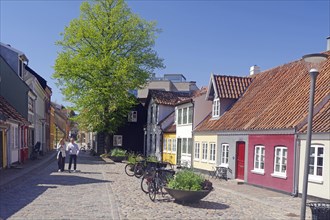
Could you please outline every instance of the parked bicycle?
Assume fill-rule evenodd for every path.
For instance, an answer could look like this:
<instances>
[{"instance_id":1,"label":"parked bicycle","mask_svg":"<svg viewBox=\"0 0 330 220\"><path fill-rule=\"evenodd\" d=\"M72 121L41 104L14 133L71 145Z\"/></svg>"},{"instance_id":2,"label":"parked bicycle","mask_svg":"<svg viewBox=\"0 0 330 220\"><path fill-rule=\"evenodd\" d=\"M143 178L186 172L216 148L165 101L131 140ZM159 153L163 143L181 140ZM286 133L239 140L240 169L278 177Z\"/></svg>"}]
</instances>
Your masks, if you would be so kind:
<instances>
[{"instance_id":1,"label":"parked bicycle","mask_svg":"<svg viewBox=\"0 0 330 220\"><path fill-rule=\"evenodd\" d=\"M130 153L128 156L128 163L125 167L125 173L129 176L134 176L135 168L137 164L138 163L144 160L142 155L139 154L135 155L134 153Z\"/></svg>"},{"instance_id":2,"label":"parked bicycle","mask_svg":"<svg viewBox=\"0 0 330 220\"><path fill-rule=\"evenodd\" d=\"M162 168L156 168L153 176L150 183L148 183L148 190L149 198L153 201L155 201L156 197L157 194L161 194L164 198L165 193L164 189L163 189L166 185L169 179L173 177L175 173L175 171Z\"/></svg>"},{"instance_id":3,"label":"parked bicycle","mask_svg":"<svg viewBox=\"0 0 330 220\"><path fill-rule=\"evenodd\" d=\"M39 153L42 151L40 150L41 144L40 142L37 142L33 148L31 152L30 157L31 160L35 160L38 159L38 155L40 154L41 156L42 154Z\"/></svg>"}]
</instances>

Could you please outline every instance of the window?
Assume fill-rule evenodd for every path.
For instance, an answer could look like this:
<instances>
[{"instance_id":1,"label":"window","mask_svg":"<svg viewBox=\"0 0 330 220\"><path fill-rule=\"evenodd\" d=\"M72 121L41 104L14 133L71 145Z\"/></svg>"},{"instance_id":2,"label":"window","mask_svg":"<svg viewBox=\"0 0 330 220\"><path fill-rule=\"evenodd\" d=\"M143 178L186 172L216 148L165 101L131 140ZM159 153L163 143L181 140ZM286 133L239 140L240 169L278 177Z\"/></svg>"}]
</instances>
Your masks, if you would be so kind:
<instances>
[{"instance_id":1,"label":"window","mask_svg":"<svg viewBox=\"0 0 330 220\"><path fill-rule=\"evenodd\" d=\"M202 145L202 160L207 160L207 156L208 146L206 142L203 142Z\"/></svg>"},{"instance_id":2,"label":"window","mask_svg":"<svg viewBox=\"0 0 330 220\"><path fill-rule=\"evenodd\" d=\"M186 124L187 124L187 108L183 108L183 122L181 123Z\"/></svg>"},{"instance_id":3,"label":"window","mask_svg":"<svg viewBox=\"0 0 330 220\"><path fill-rule=\"evenodd\" d=\"M222 144L221 149L221 164L228 165L228 161L229 149L229 144Z\"/></svg>"},{"instance_id":4,"label":"window","mask_svg":"<svg viewBox=\"0 0 330 220\"><path fill-rule=\"evenodd\" d=\"M171 152L171 148L173 147L171 147L172 143L171 144L172 140L173 139L167 139L167 143L168 141L167 146L167 151L170 152Z\"/></svg>"},{"instance_id":5,"label":"window","mask_svg":"<svg viewBox=\"0 0 330 220\"><path fill-rule=\"evenodd\" d=\"M188 123L192 123L193 115L193 107L189 107L188 110Z\"/></svg>"},{"instance_id":6,"label":"window","mask_svg":"<svg viewBox=\"0 0 330 220\"><path fill-rule=\"evenodd\" d=\"M149 152L151 152L152 146L152 139L153 135L151 133L149 136Z\"/></svg>"},{"instance_id":7,"label":"window","mask_svg":"<svg viewBox=\"0 0 330 220\"><path fill-rule=\"evenodd\" d=\"M157 146L157 134L154 134L154 148L156 152Z\"/></svg>"},{"instance_id":8,"label":"window","mask_svg":"<svg viewBox=\"0 0 330 220\"><path fill-rule=\"evenodd\" d=\"M182 109L178 109L178 123L179 125L182 124Z\"/></svg>"},{"instance_id":9,"label":"window","mask_svg":"<svg viewBox=\"0 0 330 220\"><path fill-rule=\"evenodd\" d=\"M153 123L153 108L151 105L150 114L150 123Z\"/></svg>"},{"instance_id":10,"label":"window","mask_svg":"<svg viewBox=\"0 0 330 220\"><path fill-rule=\"evenodd\" d=\"M158 121L159 107L157 104L156 106L155 109L156 107L155 119L155 123L159 122Z\"/></svg>"},{"instance_id":11,"label":"window","mask_svg":"<svg viewBox=\"0 0 330 220\"><path fill-rule=\"evenodd\" d=\"M282 177L286 177L287 161L287 148L282 146L277 146L276 148L275 146L274 159L274 174L273 172L272 176Z\"/></svg>"},{"instance_id":12,"label":"window","mask_svg":"<svg viewBox=\"0 0 330 220\"><path fill-rule=\"evenodd\" d=\"M214 99L212 109L212 116L215 117L219 117L220 115L220 102L219 98L215 98L217 99Z\"/></svg>"},{"instance_id":13,"label":"window","mask_svg":"<svg viewBox=\"0 0 330 220\"><path fill-rule=\"evenodd\" d=\"M163 149L164 152L168 151L167 150L167 140L168 139L164 138Z\"/></svg>"},{"instance_id":14,"label":"window","mask_svg":"<svg viewBox=\"0 0 330 220\"><path fill-rule=\"evenodd\" d=\"M210 143L210 161L215 162L216 158L216 151L215 153L216 149L216 144L214 143Z\"/></svg>"},{"instance_id":15,"label":"window","mask_svg":"<svg viewBox=\"0 0 330 220\"><path fill-rule=\"evenodd\" d=\"M324 146L322 145L312 145L310 149L310 153L309 172L309 178L313 180L321 180L322 182L323 170L323 160Z\"/></svg>"},{"instance_id":16,"label":"window","mask_svg":"<svg viewBox=\"0 0 330 220\"><path fill-rule=\"evenodd\" d=\"M187 154L188 152L187 140L188 139L184 138L182 140L182 152L183 154Z\"/></svg>"},{"instance_id":17,"label":"window","mask_svg":"<svg viewBox=\"0 0 330 220\"><path fill-rule=\"evenodd\" d=\"M172 147L172 152L176 152L176 139L172 139L173 146Z\"/></svg>"},{"instance_id":18,"label":"window","mask_svg":"<svg viewBox=\"0 0 330 220\"><path fill-rule=\"evenodd\" d=\"M137 111L131 111L128 115L128 122L137 122Z\"/></svg>"},{"instance_id":19,"label":"window","mask_svg":"<svg viewBox=\"0 0 330 220\"><path fill-rule=\"evenodd\" d=\"M194 158L196 159L200 159L200 144L201 143L197 142L195 144L194 154Z\"/></svg>"},{"instance_id":20,"label":"window","mask_svg":"<svg viewBox=\"0 0 330 220\"><path fill-rule=\"evenodd\" d=\"M114 135L113 138L113 146L122 146L122 135Z\"/></svg>"},{"instance_id":21,"label":"window","mask_svg":"<svg viewBox=\"0 0 330 220\"><path fill-rule=\"evenodd\" d=\"M254 160L254 168L253 172L261 174L264 174L264 164L265 150L264 146L258 145L256 147L255 145Z\"/></svg>"},{"instance_id":22,"label":"window","mask_svg":"<svg viewBox=\"0 0 330 220\"><path fill-rule=\"evenodd\" d=\"M179 125L184 124L190 124L192 123L193 113L193 107L186 107L188 108L184 108L178 109L178 122L177 122Z\"/></svg>"},{"instance_id":23,"label":"window","mask_svg":"<svg viewBox=\"0 0 330 220\"><path fill-rule=\"evenodd\" d=\"M34 112L34 101L32 97L29 97L28 100L28 109L30 112Z\"/></svg>"}]
</instances>

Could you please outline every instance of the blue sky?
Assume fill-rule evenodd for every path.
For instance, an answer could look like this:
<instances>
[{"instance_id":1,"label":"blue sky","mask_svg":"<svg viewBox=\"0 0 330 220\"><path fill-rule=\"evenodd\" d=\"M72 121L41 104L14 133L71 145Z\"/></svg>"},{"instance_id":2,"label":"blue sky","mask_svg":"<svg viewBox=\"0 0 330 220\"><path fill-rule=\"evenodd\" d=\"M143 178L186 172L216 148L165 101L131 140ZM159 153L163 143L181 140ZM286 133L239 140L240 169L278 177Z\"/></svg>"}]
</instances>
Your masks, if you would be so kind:
<instances>
[{"instance_id":1,"label":"blue sky","mask_svg":"<svg viewBox=\"0 0 330 220\"><path fill-rule=\"evenodd\" d=\"M326 50L326 39L330 34L330 0L286 0L270 1L266 0L250 1L225 1L221 0L205 1L173 1L148 1L127 1L130 8L144 19L157 22L157 27L162 29L156 42L155 49L160 57L164 59L165 69L155 71L157 77L167 73L181 73L190 81L195 81L199 87L209 84L210 73L228 75L247 76L251 65L259 65L262 71L299 59L304 55L309 53L322 52ZM40 0L36 1L22 0L0 0L0 42L8 44L25 53L29 60L29 66L46 79L53 92L52 100L58 103L66 105L51 76L54 72L52 67L56 58L59 48L55 46L55 41L61 39L60 34L73 18L78 17L80 12L79 8L82 1L74 0Z\"/></svg>"}]
</instances>

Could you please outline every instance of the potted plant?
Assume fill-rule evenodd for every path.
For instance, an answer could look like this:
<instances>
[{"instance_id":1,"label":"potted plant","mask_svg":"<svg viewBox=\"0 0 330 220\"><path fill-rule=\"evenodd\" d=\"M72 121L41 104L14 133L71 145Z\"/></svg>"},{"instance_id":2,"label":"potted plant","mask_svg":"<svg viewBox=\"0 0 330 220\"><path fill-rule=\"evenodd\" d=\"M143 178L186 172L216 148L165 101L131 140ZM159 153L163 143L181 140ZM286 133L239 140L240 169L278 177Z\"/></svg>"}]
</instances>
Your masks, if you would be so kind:
<instances>
[{"instance_id":1,"label":"potted plant","mask_svg":"<svg viewBox=\"0 0 330 220\"><path fill-rule=\"evenodd\" d=\"M111 150L110 153L109 158L113 160L115 162L121 162L125 159L126 159L127 154L126 150L119 148L115 148Z\"/></svg>"},{"instance_id":2,"label":"potted plant","mask_svg":"<svg viewBox=\"0 0 330 220\"><path fill-rule=\"evenodd\" d=\"M175 178L170 179L165 189L176 201L184 203L193 203L197 202L208 195L213 189L212 182L206 179L201 175L196 173L189 169L185 169L176 173Z\"/></svg>"}]
</instances>

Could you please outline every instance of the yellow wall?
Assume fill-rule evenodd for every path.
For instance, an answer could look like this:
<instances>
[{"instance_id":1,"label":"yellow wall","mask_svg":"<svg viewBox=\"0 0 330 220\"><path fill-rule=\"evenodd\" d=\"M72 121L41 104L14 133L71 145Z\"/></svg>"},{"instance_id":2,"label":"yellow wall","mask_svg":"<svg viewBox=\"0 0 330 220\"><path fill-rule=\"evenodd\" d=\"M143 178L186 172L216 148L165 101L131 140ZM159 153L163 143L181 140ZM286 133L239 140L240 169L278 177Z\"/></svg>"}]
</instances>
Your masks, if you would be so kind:
<instances>
[{"instance_id":1,"label":"yellow wall","mask_svg":"<svg viewBox=\"0 0 330 220\"><path fill-rule=\"evenodd\" d=\"M163 148L162 153L163 151L162 157L164 162L169 162L172 164L176 164L176 148L173 148L173 141L176 141L176 134L174 133L165 133L163 136ZM166 149L164 149L164 143L166 143ZM167 140L171 140L170 142ZM175 145L176 147L176 144Z\"/></svg>"},{"instance_id":2,"label":"yellow wall","mask_svg":"<svg viewBox=\"0 0 330 220\"><path fill-rule=\"evenodd\" d=\"M6 136L7 136L5 131L4 129L2 133L3 137L2 136L3 144L2 142L3 146L3 150L2 154L3 158L3 164L1 165L3 168L7 167L7 147L6 142L7 144Z\"/></svg>"},{"instance_id":3,"label":"yellow wall","mask_svg":"<svg viewBox=\"0 0 330 220\"><path fill-rule=\"evenodd\" d=\"M202 161L202 150L203 148L202 143L205 142L208 144L208 158L209 158L210 148L210 143L215 143L216 145L217 146L217 135L201 135L195 134L194 137L194 154L195 152L195 143L198 142L200 143L200 152L199 150L200 159L196 159L194 156L193 167L195 168L203 170L212 170L216 163L214 162L209 161L209 159L208 160L204 161ZM217 147L215 149L216 150L215 155L217 155ZM195 154L194 155L195 157Z\"/></svg>"}]
</instances>

